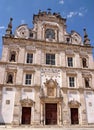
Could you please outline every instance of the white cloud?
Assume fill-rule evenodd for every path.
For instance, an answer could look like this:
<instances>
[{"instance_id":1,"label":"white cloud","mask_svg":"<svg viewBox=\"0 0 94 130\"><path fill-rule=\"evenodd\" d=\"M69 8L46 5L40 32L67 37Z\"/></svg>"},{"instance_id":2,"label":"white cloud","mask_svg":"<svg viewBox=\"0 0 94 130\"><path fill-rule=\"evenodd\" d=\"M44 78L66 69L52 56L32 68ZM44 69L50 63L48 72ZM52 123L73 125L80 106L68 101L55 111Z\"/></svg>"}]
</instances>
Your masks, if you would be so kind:
<instances>
[{"instance_id":1,"label":"white cloud","mask_svg":"<svg viewBox=\"0 0 94 130\"><path fill-rule=\"evenodd\" d=\"M77 15L77 12L71 12L73 11L69 12L69 15L68 13L67 18L72 18L72 17Z\"/></svg>"},{"instance_id":2,"label":"white cloud","mask_svg":"<svg viewBox=\"0 0 94 130\"><path fill-rule=\"evenodd\" d=\"M79 12L78 14L79 16L83 16L83 13Z\"/></svg>"},{"instance_id":3,"label":"white cloud","mask_svg":"<svg viewBox=\"0 0 94 130\"><path fill-rule=\"evenodd\" d=\"M60 0L59 2L60 4L64 4L64 0Z\"/></svg>"},{"instance_id":4,"label":"white cloud","mask_svg":"<svg viewBox=\"0 0 94 130\"><path fill-rule=\"evenodd\" d=\"M67 14L67 18L71 18L75 16L77 16L81 17L85 15L86 12L87 14L87 9L83 7L81 7L81 9L80 7L78 11L71 11Z\"/></svg>"},{"instance_id":5,"label":"white cloud","mask_svg":"<svg viewBox=\"0 0 94 130\"><path fill-rule=\"evenodd\" d=\"M0 30L5 29L5 27L4 26L0 26Z\"/></svg>"},{"instance_id":6,"label":"white cloud","mask_svg":"<svg viewBox=\"0 0 94 130\"><path fill-rule=\"evenodd\" d=\"M83 7L80 7L79 11L85 13L88 11L87 8Z\"/></svg>"}]
</instances>

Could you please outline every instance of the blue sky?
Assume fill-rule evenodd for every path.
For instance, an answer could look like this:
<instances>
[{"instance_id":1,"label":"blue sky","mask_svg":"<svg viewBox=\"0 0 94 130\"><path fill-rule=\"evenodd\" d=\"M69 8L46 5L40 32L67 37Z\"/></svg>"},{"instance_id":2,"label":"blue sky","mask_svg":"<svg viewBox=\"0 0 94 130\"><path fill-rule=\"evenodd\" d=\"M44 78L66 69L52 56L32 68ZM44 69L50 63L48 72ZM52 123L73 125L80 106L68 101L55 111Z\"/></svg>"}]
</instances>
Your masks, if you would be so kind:
<instances>
[{"instance_id":1,"label":"blue sky","mask_svg":"<svg viewBox=\"0 0 94 130\"><path fill-rule=\"evenodd\" d=\"M33 14L37 14L40 8L42 12L43 11L47 11L48 8L50 8L52 9L52 13L55 12L60 12L61 16L65 18L67 18L67 32L71 32L69 31L74 30L77 32L83 37L83 28L86 28L87 30L88 35L90 39L92 45L94 45L94 26L93 28L94 20L94 0L14 0L0 0L0 55L1 57L2 47L2 37L5 33L5 31L9 22L10 17L14 18L13 19L13 30L15 30L17 26L21 25L23 23L28 24L28 25L31 29L33 26L32 24Z\"/></svg>"}]
</instances>

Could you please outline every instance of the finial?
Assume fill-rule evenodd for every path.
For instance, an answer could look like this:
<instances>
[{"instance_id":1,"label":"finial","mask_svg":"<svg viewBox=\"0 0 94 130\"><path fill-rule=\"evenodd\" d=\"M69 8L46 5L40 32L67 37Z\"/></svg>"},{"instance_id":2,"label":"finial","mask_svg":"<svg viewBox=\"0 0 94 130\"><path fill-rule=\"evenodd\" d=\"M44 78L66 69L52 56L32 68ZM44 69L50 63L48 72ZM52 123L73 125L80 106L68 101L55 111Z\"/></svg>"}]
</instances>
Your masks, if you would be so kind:
<instances>
[{"instance_id":1,"label":"finial","mask_svg":"<svg viewBox=\"0 0 94 130\"><path fill-rule=\"evenodd\" d=\"M12 33L12 22L13 18L10 18L9 25L8 23L8 28L6 30L6 34L5 35L6 37L10 37L13 36Z\"/></svg>"},{"instance_id":2,"label":"finial","mask_svg":"<svg viewBox=\"0 0 94 130\"><path fill-rule=\"evenodd\" d=\"M90 38L89 40L88 35L86 31L86 28L83 29L84 33L84 44L86 45L90 45Z\"/></svg>"},{"instance_id":3,"label":"finial","mask_svg":"<svg viewBox=\"0 0 94 130\"><path fill-rule=\"evenodd\" d=\"M86 28L83 29L84 33L84 37L88 36L86 30Z\"/></svg>"},{"instance_id":4,"label":"finial","mask_svg":"<svg viewBox=\"0 0 94 130\"><path fill-rule=\"evenodd\" d=\"M39 8L39 13L41 13L41 10Z\"/></svg>"},{"instance_id":5,"label":"finial","mask_svg":"<svg viewBox=\"0 0 94 130\"><path fill-rule=\"evenodd\" d=\"M13 18L10 18L10 21L8 25L8 28L12 28L12 24Z\"/></svg>"}]
</instances>

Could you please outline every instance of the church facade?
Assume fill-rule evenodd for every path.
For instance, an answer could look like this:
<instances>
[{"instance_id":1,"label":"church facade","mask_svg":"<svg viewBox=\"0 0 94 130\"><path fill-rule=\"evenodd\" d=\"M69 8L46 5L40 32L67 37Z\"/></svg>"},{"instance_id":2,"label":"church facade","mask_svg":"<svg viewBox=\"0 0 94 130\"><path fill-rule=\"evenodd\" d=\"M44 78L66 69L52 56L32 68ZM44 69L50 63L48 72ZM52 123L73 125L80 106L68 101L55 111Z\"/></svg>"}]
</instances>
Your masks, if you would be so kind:
<instances>
[{"instance_id":1,"label":"church facade","mask_svg":"<svg viewBox=\"0 0 94 130\"><path fill-rule=\"evenodd\" d=\"M66 30L66 19L61 17L61 15L57 13L51 13L50 11L46 12L39 11L38 14L33 15L33 28L29 28L25 23L21 25L16 28L14 34L12 32L12 18L11 18L7 28L5 36L3 36L3 43L2 56L0 62L0 124L21 125L56 125L60 126L81 125L90 125L94 124L94 65L92 51L92 46L90 45L90 41L87 34L86 29L84 29L84 41L82 41L82 37L76 31L72 31L69 34Z\"/></svg>"}]
</instances>

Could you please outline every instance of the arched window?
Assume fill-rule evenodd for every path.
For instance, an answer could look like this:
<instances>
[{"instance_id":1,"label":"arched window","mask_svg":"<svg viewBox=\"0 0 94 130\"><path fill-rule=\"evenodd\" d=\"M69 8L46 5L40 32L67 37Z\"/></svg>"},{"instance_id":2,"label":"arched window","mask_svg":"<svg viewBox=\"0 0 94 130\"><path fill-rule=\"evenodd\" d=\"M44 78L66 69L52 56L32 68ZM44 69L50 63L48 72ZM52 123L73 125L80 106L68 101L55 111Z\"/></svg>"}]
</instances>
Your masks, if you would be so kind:
<instances>
[{"instance_id":1,"label":"arched window","mask_svg":"<svg viewBox=\"0 0 94 130\"><path fill-rule=\"evenodd\" d=\"M53 29L46 29L45 33L45 37L49 39L55 39L55 33Z\"/></svg>"},{"instance_id":2,"label":"arched window","mask_svg":"<svg viewBox=\"0 0 94 130\"><path fill-rule=\"evenodd\" d=\"M83 68L89 67L87 65L87 59L86 58L82 58L82 62Z\"/></svg>"},{"instance_id":3,"label":"arched window","mask_svg":"<svg viewBox=\"0 0 94 130\"><path fill-rule=\"evenodd\" d=\"M11 83L12 85L13 81L13 74L10 74L10 72L7 76L7 83Z\"/></svg>"},{"instance_id":4,"label":"arched window","mask_svg":"<svg viewBox=\"0 0 94 130\"><path fill-rule=\"evenodd\" d=\"M16 52L14 51L13 50L10 54L10 62L16 62Z\"/></svg>"}]
</instances>

